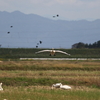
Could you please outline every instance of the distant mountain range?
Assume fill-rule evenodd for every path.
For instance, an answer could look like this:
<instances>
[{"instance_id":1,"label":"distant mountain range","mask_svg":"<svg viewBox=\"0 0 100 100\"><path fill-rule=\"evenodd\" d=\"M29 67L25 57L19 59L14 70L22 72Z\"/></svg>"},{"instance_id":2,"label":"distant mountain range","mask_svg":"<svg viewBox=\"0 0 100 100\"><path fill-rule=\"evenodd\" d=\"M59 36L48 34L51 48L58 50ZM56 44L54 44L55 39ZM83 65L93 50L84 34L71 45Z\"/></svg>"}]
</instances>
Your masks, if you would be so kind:
<instances>
[{"instance_id":1,"label":"distant mountain range","mask_svg":"<svg viewBox=\"0 0 100 100\"><path fill-rule=\"evenodd\" d=\"M18 11L15 11L11 13L4 11L5 12L0 12L0 46L2 47L19 48L35 48L36 46L39 48L71 48L72 45L79 42L88 43L93 43L99 40L100 40L100 19L98 19L94 21L90 21L82 20L75 21L59 20L55 19L57 18L51 19L49 19L38 15L32 14L25 14ZM39 41L43 41L42 42L40 45ZM59 18L60 20L60 15Z\"/></svg>"}]
</instances>

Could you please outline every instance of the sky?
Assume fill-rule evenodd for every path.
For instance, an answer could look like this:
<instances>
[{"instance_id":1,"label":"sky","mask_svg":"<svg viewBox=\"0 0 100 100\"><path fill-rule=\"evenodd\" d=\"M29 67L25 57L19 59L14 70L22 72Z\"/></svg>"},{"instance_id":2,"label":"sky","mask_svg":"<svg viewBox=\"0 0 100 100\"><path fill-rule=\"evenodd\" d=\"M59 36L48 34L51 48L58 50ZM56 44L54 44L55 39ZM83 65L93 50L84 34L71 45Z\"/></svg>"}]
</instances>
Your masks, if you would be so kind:
<instances>
[{"instance_id":1,"label":"sky","mask_svg":"<svg viewBox=\"0 0 100 100\"><path fill-rule=\"evenodd\" d=\"M35 14L45 17L49 18L53 18L52 16L59 14L59 19L66 20L79 20L83 19L90 20L100 19L100 0L0 0L0 11L5 11L9 12L18 11L22 12L26 14Z\"/></svg>"}]
</instances>

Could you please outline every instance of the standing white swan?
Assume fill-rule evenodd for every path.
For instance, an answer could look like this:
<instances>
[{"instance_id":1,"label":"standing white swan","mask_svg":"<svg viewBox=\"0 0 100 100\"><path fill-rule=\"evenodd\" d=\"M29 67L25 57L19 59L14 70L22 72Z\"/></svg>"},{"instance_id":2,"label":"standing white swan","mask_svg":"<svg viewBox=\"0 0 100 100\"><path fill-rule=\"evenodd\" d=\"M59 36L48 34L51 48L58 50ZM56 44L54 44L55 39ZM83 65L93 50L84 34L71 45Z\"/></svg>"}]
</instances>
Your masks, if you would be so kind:
<instances>
[{"instance_id":1,"label":"standing white swan","mask_svg":"<svg viewBox=\"0 0 100 100\"><path fill-rule=\"evenodd\" d=\"M55 88L60 88L61 83L57 83L52 85L52 90L55 86Z\"/></svg>"},{"instance_id":2,"label":"standing white swan","mask_svg":"<svg viewBox=\"0 0 100 100\"><path fill-rule=\"evenodd\" d=\"M63 51L57 50L51 49L53 50L42 50L34 53L37 53L35 54L45 52L50 52L50 56L55 56L55 54L56 52L65 54L70 56L71 55Z\"/></svg>"},{"instance_id":3,"label":"standing white swan","mask_svg":"<svg viewBox=\"0 0 100 100\"><path fill-rule=\"evenodd\" d=\"M63 89L71 89L71 87L67 85L62 85L61 83L60 88Z\"/></svg>"},{"instance_id":4,"label":"standing white swan","mask_svg":"<svg viewBox=\"0 0 100 100\"><path fill-rule=\"evenodd\" d=\"M0 83L0 91L2 91L3 90L2 85L2 83Z\"/></svg>"}]
</instances>

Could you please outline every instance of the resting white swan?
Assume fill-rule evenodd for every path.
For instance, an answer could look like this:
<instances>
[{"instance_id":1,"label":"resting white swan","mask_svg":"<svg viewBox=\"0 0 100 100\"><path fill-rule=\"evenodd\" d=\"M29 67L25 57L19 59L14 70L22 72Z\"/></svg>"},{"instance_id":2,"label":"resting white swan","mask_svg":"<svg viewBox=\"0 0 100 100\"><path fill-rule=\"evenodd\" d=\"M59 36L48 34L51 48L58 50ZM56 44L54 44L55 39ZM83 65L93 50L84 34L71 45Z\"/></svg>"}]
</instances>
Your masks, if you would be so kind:
<instances>
[{"instance_id":1,"label":"resting white swan","mask_svg":"<svg viewBox=\"0 0 100 100\"><path fill-rule=\"evenodd\" d=\"M67 85L62 85L61 83L60 88L63 89L71 89L71 87Z\"/></svg>"},{"instance_id":2,"label":"resting white swan","mask_svg":"<svg viewBox=\"0 0 100 100\"><path fill-rule=\"evenodd\" d=\"M55 86L55 88L60 88L61 83L57 83L52 85L52 90Z\"/></svg>"},{"instance_id":3,"label":"resting white swan","mask_svg":"<svg viewBox=\"0 0 100 100\"><path fill-rule=\"evenodd\" d=\"M2 91L3 90L2 85L2 83L0 83L0 91Z\"/></svg>"},{"instance_id":4,"label":"resting white swan","mask_svg":"<svg viewBox=\"0 0 100 100\"><path fill-rule=\"evenodd\" d=\"M63 51L57 50L51 49L53 50L42 50L34 53L37 53L35 54L45 52L50 52L50 57L52 55L53 56L54 54L54 57L56 52L57 52L65 54L70 56L71 55Z\"/></svg>"}]
</instances>

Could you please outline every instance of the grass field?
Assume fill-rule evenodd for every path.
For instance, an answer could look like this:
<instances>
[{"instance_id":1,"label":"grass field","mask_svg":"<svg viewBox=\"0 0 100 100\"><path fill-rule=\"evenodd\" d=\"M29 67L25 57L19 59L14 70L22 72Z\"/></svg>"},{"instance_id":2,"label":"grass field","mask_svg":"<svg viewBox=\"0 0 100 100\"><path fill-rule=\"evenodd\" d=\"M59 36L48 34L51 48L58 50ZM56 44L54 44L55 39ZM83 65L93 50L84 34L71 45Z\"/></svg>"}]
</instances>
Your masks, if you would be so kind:
<instances>
[{"instance_id":1,"label":"grass field","mask_svg":"<svg viewBox=\"0 0 100 100\"><path fill-rule=\"evenodd\" d=\"M46 86L32 86L22 87L24 86L19 87L5 86L4 89L4 91L1 91L0 94L0 100L5 100L3 99L12 100L100 100L100 90L98 89L93 89L85 87L84 87L80 89L64 90L57 89L53 90L50 87Z\"/></svg>"},{"instance_id":2,"label":"grass field","mask_svg":"<svg viewBox=\"0 0 100 100\"><path fill-rule=\"evenodd\" d=\"M0 61L0 82L4 83L3 84L3 91L0 91L0 100L5 100L3 99L10 100L81 100L100 100L100 61L93 61L89 60L85 61L76 61L78 60L72 61L40 61L36 60L38 61ZM57 83L60 82L63 84L66 84L72 87L72 90L62 90L58 88L52 90L51 88L52 84Z\"/></svg>"},{"instance_id":3,"label":"grass field","mask_svg":"<svg viewBox=\"0 0 100 100\"><path fill-rule=\"evenodd\" d=\"M13 59L26 58L53 58L51 57L56 58L100 58L100 49L58 49L61 50L70 54L71 54L71 56L65 55L66 54L56 53L56 56L49 56L49 53L45 53L35 54L35 52L42 50L44 49L38 48L39 49L33 48L0 48L0 60L6 60L11 59L15 60ZM50 49L49 47L48 49Z\"/></svg>"}]
</instances>

